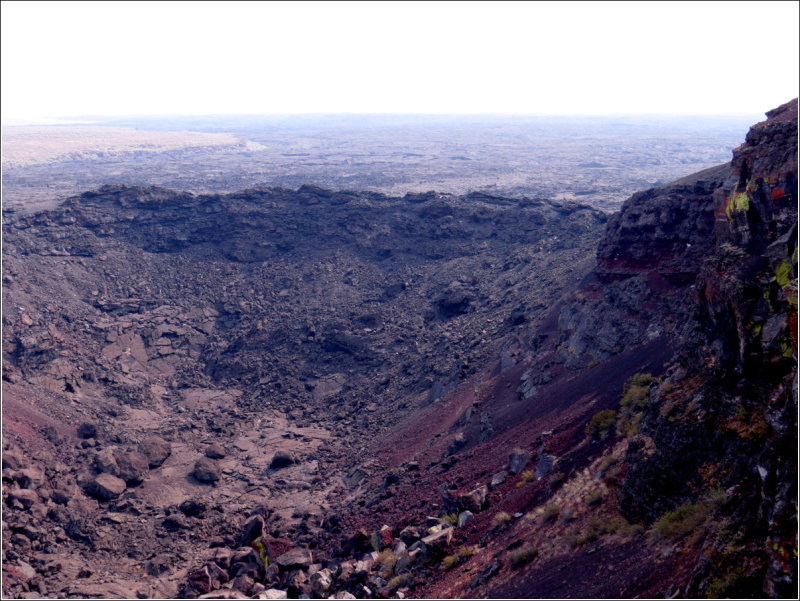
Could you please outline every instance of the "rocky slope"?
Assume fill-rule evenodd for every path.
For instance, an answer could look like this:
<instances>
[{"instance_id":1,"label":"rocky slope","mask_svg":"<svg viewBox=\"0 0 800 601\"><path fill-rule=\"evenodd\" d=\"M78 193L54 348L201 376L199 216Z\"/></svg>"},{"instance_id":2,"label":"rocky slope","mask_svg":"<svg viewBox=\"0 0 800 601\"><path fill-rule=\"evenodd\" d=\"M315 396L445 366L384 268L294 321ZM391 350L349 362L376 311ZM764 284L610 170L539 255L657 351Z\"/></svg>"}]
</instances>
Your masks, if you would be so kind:
<instances>
[{"instance_id":1,"label":"rocky slope","mask_svg":"<svg viewBox=\"0 0 800 601\"><path fill-rule=\"evenodd\" d=\"M315 188L254 190L227 196L197 196L150 188L109 187L74 198L52 212L6 216L4 274L4 430L7 449L5 545L8 592L64 596L175 596L193 564L239 537L239 523L266 502L275 518L272 554L287 546L319 547L331 534L319 527L322 516L362 479L352 466L370 459L366 448L402 414L433 403L492 355L495 345L541 312L591 269L591 253L606 217L601 213L578 205L472 196L425 195L394 199L375 194L333 193ZM159 466L141 458L152 445L170 452ZM222 446L195 469L213 443Z\"/></svg>"},{"instance_id":2,"label":"rocky slope","mask_svg":"<svg viewBox=\"0 0 800 601\"><path fill-rule=\"evenodd\" d=\"M4 284L4 591L11 596L366 597L793 597L796 592L797 101L777 108L751 130L731 163L634 195L603 229L604 215L582 206L474 195L463 197L431 194L394 199L375 194L260 189L224 196L198 196L151 188L109 187L71 199L55 211L7 218Z\"/></svg>"}]
</instances>

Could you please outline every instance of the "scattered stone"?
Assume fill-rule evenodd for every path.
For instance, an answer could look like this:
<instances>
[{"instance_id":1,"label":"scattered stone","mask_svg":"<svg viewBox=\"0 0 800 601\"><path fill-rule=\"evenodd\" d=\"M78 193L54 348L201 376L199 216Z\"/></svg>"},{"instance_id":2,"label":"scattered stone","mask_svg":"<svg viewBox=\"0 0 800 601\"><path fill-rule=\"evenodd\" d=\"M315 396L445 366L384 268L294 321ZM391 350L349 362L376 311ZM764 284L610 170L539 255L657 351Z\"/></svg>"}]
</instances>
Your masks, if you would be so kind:
<instances>
[{"instance_id":1,"label":"scattered stone","mask_svg":"<svg viewBox=\"0 0 800 601\"><path fill-rule=\"evenodd\" d=\"M380 550L392 545L394 541L392 535L391 528L387 525L383 525L380 529L372 533L370 537L370 542L373 549Z\"/></svg>"},{"instance_id":2,"label":"scattered stone","mask_svg":"<svg viewBox=\"0 0 800 601\"><path fill-rule=\"evenodd\" d=\"M171 454L171 445L161 437L155 436L151 436L144 440L140 446L140 452L146 456L148 460L149 469L154 469L161 466Z\"/></svg>"},{"instance_id":3,"label":"scattered stone","mask_svg":"<svg viewBox=\"0 0 800 601\"><path fill-rule=\"evenodd\" d=\"M287 592L282 590L274 589L268 589L258 595L258 599L265 599L274 600L287 599Z\"/></svg>"},{"instance_id":4,"label":"scattered stone","mask_svg":"<svg viewBox=\"0 0 800 601\"><path fill-rule=\"evenodd\" d=\"M457 527L463 527L474 519L474 515L471 511L467 510L459 514L458 518Z\"/></svg>"},{"instance_id":5,"label":"scattered stone","mask_svg":"<svg viewBox=\"0 0 800 601\"><path fill-rule=\"evenodd\" d=\"M205 452L205 456L211 459L217 460L225 458L227 454L224 448L220 444L214 443L206 448Z\"/></svg>"},{"instance_id":6,"label":"scattered stone","mask_svg":"<svg viewBox=\"0 0 800 601\"><path fill-rule=\"evenodd\" d=\"M506 472L497 472L492 478L489 485L490 490L494 490L504 484L506 480Z\"/></svg>"},{"instance_id":7,"label":"scattered stone","mask_svg":"<svg viewBox=\"0 0 800 601\"><path fill-rule=\"evenodd\" d=\"M499 561L495 560L484 568L471 580L469 585L472 590L484 584L500 571L502 565Z\"/></svg>"},{"instance_id":8,"label":"scattered stone","mask_svg":"<svg viewBox=\"0 0 800 601\"><path fill-rule=\"evenodd\" d=\"M417 542L422 544L420 551L423 555L433 552L437 554L443 554L452 539L453 532L453 528L444 528L444 529L429 535ZM415 545L411 546L410 550L415 550Z\"/></svg>"},{"instance_id":9,"label":"scattered stone","mask_svg":"<svg viewBox=\"0 0 800 601\"><path fill-rule=\"evenodd\" d=\"M249 599L250 597L236 590L228 589L218 589L202 595L198 596L198 599Z\"/></svg>"},{"instance_id":10,"label":"scattered stone","mask_svg":"<svg viewBox=\"0 0 800 601\"><path fill-rule=\"evenodd\" d=\"M87 492L92 496L100 500L106 501L117 497L126 490L126 484L122 479L107 473L102 473L87 484Z\"/></svg>"},{"instance_id":11,"label":"scattered stone","mask_svg":"<svg viewBox=\"0 0 800 601\"><path fill-rule=\"evenodd\" d=\"M204 566L189 573L187 577L187 581L190 587L191 587L203 594L208 593L212 590L212 581L207 569L205 566Z\"/></svg>"},{"instance_id":12,"label":"scattered stone","mask_svg":"<svg viewBox=\"0 0 800 601\"><path fill-rule=\"evenodd\" d=\"M217 464L210 459L205 457L198 460L195 464L192 474L198 481L205 483L214 483L220 479L221 471Z\"/></svg>"}]
</instances>

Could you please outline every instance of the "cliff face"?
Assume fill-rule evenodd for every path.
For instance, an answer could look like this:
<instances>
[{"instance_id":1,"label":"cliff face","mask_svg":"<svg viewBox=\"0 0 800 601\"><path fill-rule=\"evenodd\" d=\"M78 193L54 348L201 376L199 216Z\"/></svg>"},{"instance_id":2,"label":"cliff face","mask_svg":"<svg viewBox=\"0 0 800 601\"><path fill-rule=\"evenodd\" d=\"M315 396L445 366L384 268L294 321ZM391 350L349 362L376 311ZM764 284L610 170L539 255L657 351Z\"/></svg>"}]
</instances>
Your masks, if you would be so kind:
<instances>
[{"instance_id":1,"label":"cliff face","mask_svg":"<svg viewBox=\"0 0 800 601\"><path fill-rule=\"evenodd\" d=\"M796 557L796 419L797 368L797 104L795 100L767 113L769 119L752 127L744 144L735 150L730 173L712 193L707 207L714 210L713 230L706 217L697 231L704 239L691 241L704 249L693 262L696 280L687 310L688 323L677 340L678 353L667 368L664 382L653 388L638 435L631 439L626 456L631 467L620 490L621 510L630 518L650 521L679 506L707 499L715 489L722 499L713 520L717 530L703 542L703 557L687 592L737 595L764 594L790 597L797 580L789 558Z\"/></svg>"},{"instance_id":2,"label":"cliff face","mask_svg":"<svg viewBox=\"0 0 800 601\"><path fill-rule=\"evenodd\" d=\"M529 513L498 543L515 545L520 540L534 541L542 557L524 575L500 572L484 593L490 596L746 596L793 597L796 593L797 377L797 100L767 113L767 120L753 126L729 163L632 196L610 220L597 252L597 265L577 289L531 330L518 375L519 405L481 404L491 415L504 442L530 440L531 454L554 464L558 485L545 477L530 486L526 502L520 492L509 490L496 498L497 506ZM575 492L594 488L603 505L599 510L582 505ZM627 537L613 523L620 517L646 532L645 538ZM596 584L604 562L613 562L622 576ZM601 541L588 549L593 558L572 561L587 539ZM534 516L570 513L564 521L536 522ZM573 579L562 582L557 573L568 565ZM433 593L446 596L458 589L432 586Z\"/></svg>"}]
</instances>

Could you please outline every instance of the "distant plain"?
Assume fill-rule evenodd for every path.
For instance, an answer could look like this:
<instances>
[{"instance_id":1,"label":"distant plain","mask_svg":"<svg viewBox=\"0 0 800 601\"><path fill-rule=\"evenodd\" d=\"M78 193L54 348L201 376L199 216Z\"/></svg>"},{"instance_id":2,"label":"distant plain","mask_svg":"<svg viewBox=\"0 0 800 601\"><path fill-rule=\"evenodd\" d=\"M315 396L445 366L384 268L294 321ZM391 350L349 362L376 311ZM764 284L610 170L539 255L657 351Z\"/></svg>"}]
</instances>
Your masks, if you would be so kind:
<instances>
[{"instance_id":1,"label":"distant plain","mask_svg":"<svg viewBox=\"0 0 800 601\"><path fill-rule=\"evenodd\" d=\"M477 191L504 196L573 200L612 212L634 191L664 183L726 161L754 119L752 115L720 117L638 116L585 117L394 115L307 115L303 116L238 116L103 118L83 117L65 125L12 126L3 128L3 195L5 208L35 209L53 205L68 196L106 184L154 185L197 192L229 192L256 186L296 188L306 183L337 190L370 190L396 196L432 190L456 194Z\"/></svg>"}]
</instances>

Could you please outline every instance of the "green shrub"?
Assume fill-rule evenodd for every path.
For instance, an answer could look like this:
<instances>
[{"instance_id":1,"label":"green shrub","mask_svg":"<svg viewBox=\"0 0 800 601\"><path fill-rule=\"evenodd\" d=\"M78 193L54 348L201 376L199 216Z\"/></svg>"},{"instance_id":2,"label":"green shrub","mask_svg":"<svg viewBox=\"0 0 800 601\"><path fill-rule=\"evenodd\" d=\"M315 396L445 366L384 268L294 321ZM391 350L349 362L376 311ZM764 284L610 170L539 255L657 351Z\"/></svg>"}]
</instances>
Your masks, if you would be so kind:
<instances>
[{"instance_id":1,"label":"green shrub","mask_svg":"<svg viewBox=\"0 0 800 601\"><path fill-rule=\"evenodd\" d=\"M552 473L548 480L548 487L552 490L564 481L566 477L564 473L559 471L559 472Z\"/></svg>"},{"instance_id":2,"label":"green shrub","mask_svg":"<svg viewBox=\"0 0 800 601\"><path fill-rule=\"evenodd\" d=\"M620 403L622 407L629 407L634 406L641 409L645 407L649 396L650 386L655 381L651 374L636 374L627 381L622 399Z\"/></svg>"},{"instance_id":3,"label":"green shrub","mask_svg":"<svg viewBox=\"0 0 800 601\"><path fill-rule=\"evenodd\" d=\"M508 557L509 561L513 567L520 567L533 561L538 555L538 550L530 544L526 543L519 548L509 552Z\"/></svg>"},{"instance_id":4,"label":"green shrub","mask_svg":"<svg viewBox=\"0 0 800 601\"><path fill-rule=\"evenodd\" d=\"M663 514L653 525L653 532L656 537L661 538L668 538L674 540L682 538L694 530L705 521L713 507L713 503L709 501L694 503L687 503L678 507L674 510Z\"/></svg>"},{"instance_id":5,"label":"green shrub","mask_svg":"<svg viewBox=\"0 0 800 601\"><path fill-rule=\"evenodd\" d=\"M380 553L376 559L376 563L381 566L381 571L387 576L391 574L397 562L397 558L389 548Z\"/></svg>"},{"instance_id":6,"label":"green shrub","mask_svg":"<svg viewBox=\"0 0 800 601\"><path fill-rule=\"evenodd\" d=\"M444 523L449 524L455 526L458 524L458 520L459 514L457 513L451 513L453 514L448 514L440 517L439 519L440 523Z\"/></svg>"},{"instance_id":7,"label":"green shrub","mask_svg":"<svg viewBox=\"0 0 800 601\"><path fill-rule=\"evenodd\" d=\"M611 455L605 455L598 465L598 474L603 474L611 467L617 464L618 460L615 456Z\"/></svg>"},{"instance_id":8,"label":"green shrub","mask_svg":"<svg viewBox=\"0 0 800 601\"><path fill-rule=\"evenodd\" d=\"M736 590L745 577L745 571L741 566L730 570L725 574L711 580L708 585L705 592L707 598L717 599L726 598L734 598L740 596Z\"/></svg>"},{"instance_id":9,"label":"green shrub","mask_svg":"<svg viewBox=\"0 0 800 601\"><path fill-rule=\"evenodd\" d=\"M593 438L600 438L604 436L615 428L617 415L616 411L609 409L598 412L592 417L585 431L587 435Z\"/></svg>"},{"instance_id":10,"label":"green shrub","mask_svg":"<svg viewBox=\"0 0 800 601\"><path fill-rule=\"evenodd\" d=\"M597 506L601 504L603 500L603 495L601 491L594 491L586 497L585 501L588 506L593 507Z\"/></svg>"},{"instance_id":11,"label":"green shrub","mask_svg":"<svg viewBox=\"0 0 800 601\"><path fill-rule=\"evenodd\" d=\"M474 550L469 547L463 547L458 549L456 553L448 556L444 558L441 564L442 569L446 570L450 570L460 565L474 555Z\"/></svg>"},{"instance_id":12,"label":"green shrub","mask_svg":"<svg viewBox=\"0 0 800 601\"><path fill-rule=\"evenodd\" d=\"M499 529L507 527L512 521L513 517L509 513L505 512L499 512L495 514L492 520L492 525L495 529Z\"/></svg>"},{"instance_id":13,"label":"green shrub","mask_svg":"<svg viewBox=\"0 0 800 601\"><path fill-rule=\"evenodd\" d=\"M517 482L516 487L519 488L523 487L526 484L534 480L535 478L534 472L531 470L526 470L521 473L520 480Z\"/></svg>"},{"instance_id":14,"label":"green shrub","mask_svg":"<svg viewBox=\"0 0 800 601\"><path fill-rule=\"evenodd\" d=\"M558 517L559 513L559 509L557 505L553 503L549 503L544 509L542 516L542 524L548 524L554 522Z\"/></svg>"},{"instance_id":15,"label":"green shrub","mask_svg":"<svg viewBox=\"0 0 800 601\"><path fill-rule=\"evenodd\" d=\"M404 573L393 577L389 581L387 585L388 589L392 593L398 589L411 584L412 578L410 573Z\"/></svg>"}]
</instances>

